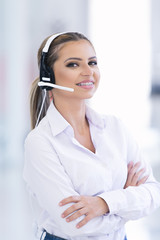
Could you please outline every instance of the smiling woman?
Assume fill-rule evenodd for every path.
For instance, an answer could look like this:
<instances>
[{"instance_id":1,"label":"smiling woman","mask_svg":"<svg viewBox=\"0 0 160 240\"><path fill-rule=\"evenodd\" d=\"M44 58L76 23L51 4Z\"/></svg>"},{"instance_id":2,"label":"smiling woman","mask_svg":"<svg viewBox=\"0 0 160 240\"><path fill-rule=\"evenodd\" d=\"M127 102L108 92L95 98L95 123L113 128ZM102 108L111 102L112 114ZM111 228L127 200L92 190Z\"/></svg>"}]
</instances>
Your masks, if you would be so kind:
<instances>
[{"instance_id":1,"label":"smiling woman","mask_svg":"<svg viewBox=\"0 0 160 240\"><path fill-rule=\"evenodd\" d=\"M97 89L99 81L99 71L96 58L94 49L91 44L87 40L82 39L78 41L70 41L60 48L57 61L54 63L53 68L55 79L56 84L61 85L65 84L65 85L70 87L74 89L74 93L72 93L72 98L74 98L74 101L79 101L79 98L86 99L91 97ZM53 89L53 93L55 97L55 100L60 97L62 102L62 94L68 97L68 93L64 92L59 93L58 89ZM66 103L70 104L71 98L69 94L69 99L65 100L65 104Z\"/></svg>"},{"instance_id":2,"label":"smiling woman","mask_svg":"<svg viewBox=\"0 0 160 240\"><path fill-rule=\"evenodd\" d=\"M42 44L38 53L38 60L40 67L40 76L34 81L31 91L31 114L32 130L27 137L25 143L25 155L24 178L27 184L35 211L35 221L37 228L37 238L43 240L57 239L78 240L122 240L126 239L125 228L126 221L140 218L150 213L160 205L159 201L160 195L160 185L153 176L151 169L142 157L138 146L128 131L120 120L113 116L107 116L101 115L96 112L87 105L85 100L93 96L98 87L100 76L96 55L94 48L90 41L83 34L72 32L60 33L47 38ZM37 85L41 82L41 90ZM73 93L68 89L74 89ZM60 85L64 89L59 89ZM45 92L44 98L43 91Z\"/></svg>"}]
</instances>

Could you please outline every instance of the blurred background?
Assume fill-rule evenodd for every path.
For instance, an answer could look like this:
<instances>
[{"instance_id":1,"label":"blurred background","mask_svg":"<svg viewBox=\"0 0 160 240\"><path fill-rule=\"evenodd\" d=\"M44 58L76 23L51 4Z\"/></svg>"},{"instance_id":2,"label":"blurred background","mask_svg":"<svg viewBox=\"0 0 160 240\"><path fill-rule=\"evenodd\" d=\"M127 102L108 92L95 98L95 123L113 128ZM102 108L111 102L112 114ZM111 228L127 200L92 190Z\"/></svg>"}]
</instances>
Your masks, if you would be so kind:
<instances>
[{"instance_id":1,"label":"blurred background","mask_svg":"<svg viewBox=\"0 0 160 240\"><path fill-rule=\"evenodd\" d=\"M32 229L31 217L32 213L30 208L29 201L22 175L24 161L23 152L24 140L30 130L29 107L29 94L30 84L38 76L37 59L37 51L44 38L56 32L67 31L79 31L85 34L93 43L97 53L99 66L101 73L101 81L99 89L90 103L97 111L107 114L113 114L120 117L134 135L140 146L146 159L152 166L155 177L160 181L160 58L160 0L154 0L42 0L0 0L0 95L0 239L7 240L13 239L20 240L34 240ZM160 211L159 209L150 216L140 220L127 223L127 230L128 240L160 240Z\"/></svg>"}]
</instances>

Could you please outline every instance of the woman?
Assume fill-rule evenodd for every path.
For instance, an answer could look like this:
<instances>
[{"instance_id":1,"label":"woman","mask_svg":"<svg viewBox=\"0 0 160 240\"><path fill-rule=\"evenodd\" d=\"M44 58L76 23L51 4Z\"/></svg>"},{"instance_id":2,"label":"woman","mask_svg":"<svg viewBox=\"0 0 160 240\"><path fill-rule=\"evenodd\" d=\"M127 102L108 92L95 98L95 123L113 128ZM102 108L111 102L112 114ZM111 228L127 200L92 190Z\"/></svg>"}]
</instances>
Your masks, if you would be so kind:
<instances>
[{"instance_id":1,"label":"woman","mask_svg":"<svg viewBox=\"0 0 160 240\"><path fill-rule=\"evenodd\" d=\"M42 44L38 53L38 62L40 66L40 78L36 79L32 86L31 95L31 121L33 130L29 134L25 142L25 157L24 176L32 199L33 207L35 212L36 232L38 239L43 239L47 240L51 239L86 240L90 239L97 240L122 240L126 239L124 225L129 220L138 219L145 216L150 213L159 206L160 186L153 177L151 169L142 159L139 148L119 119L112 116L103 116L97 113L86 104L85 100L91 98L94 94L98 87L100 78L96 55L94 48L90 41L83 35L79 33L69 32L54 35L46 39Z\"/></svg>"}]
</instances>

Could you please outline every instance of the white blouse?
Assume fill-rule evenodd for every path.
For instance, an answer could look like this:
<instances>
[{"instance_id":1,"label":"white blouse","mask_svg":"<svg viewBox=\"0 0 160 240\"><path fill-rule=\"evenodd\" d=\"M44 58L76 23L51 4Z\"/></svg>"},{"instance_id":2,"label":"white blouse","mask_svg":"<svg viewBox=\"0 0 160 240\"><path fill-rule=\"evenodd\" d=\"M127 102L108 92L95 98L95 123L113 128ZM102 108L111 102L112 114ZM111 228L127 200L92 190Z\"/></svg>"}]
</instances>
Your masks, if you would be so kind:
<instances>
[{"instance_id":1,"label":"white blouse","mask_svg":"<svg viewBox=\"0 0 160 240\"><path fill-rule=\"evenodd\" d=\"M94 153L90 151L80 144L74 137L73 129L57 110L52 102L46 115L35 129L30 132L25 141L25 153L24 176L32 201L34 211L36 227L36 235L39 239L43 229L50 233L69 240L124 240L125 232L124 226L127 221L137 219L147 215L160 206L160 184L154 179L150 166L142 159L140 151L137 145L120 120L113 116L104 116L97 113L92 109L86 106L86 116L89 123L91 136L96 152ZM79 195L100 196L107 202L110 212L102 216L94 218L81 228L77 229L76 225L83 217L68 223L60 215L72 204L68 204L62 207L58 205L61 200L71 195ZM131 161L136 162L141 160L141 166L146 168L145 174L150 175L146 183L136 187L130 187L123 189L127 176L127 164Z\"/></svg>"}]
</instances>

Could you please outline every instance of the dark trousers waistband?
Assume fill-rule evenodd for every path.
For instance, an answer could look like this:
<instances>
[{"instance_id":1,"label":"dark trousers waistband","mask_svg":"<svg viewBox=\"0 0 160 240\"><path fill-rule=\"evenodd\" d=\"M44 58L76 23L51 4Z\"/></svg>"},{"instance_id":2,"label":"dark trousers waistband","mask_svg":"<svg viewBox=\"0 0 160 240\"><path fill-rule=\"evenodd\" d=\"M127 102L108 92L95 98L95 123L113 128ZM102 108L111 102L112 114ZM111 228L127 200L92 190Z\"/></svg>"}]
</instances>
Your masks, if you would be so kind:
<instances>
[{"instance_id":1,"label":"dark trousers waistband","mask_svg":"<svg viewBox=\"0 0 160 240\"><path fill-rule=\"evenodd\" d=\"M68 240L54 235L52 235L50 234L44 230L44 232L43 232L40 240L42 239L43 234L45 234L45 236L44 240ZM126 235L124 240L127 240Z\"/></svg>"},{"instance_id":2,"label":"dark trousers waistband","mask_svg":"<svg viewBox=\"0 0 160 240\"><path fill-rule=\"evenodd\" d=\"M52 235L50 234L44 230L43 232L40 240L44 240L42 239L47 240L68 240L54 235ZM44 238L42 237L45 236Z\"/></svg>"}]
</instances>

